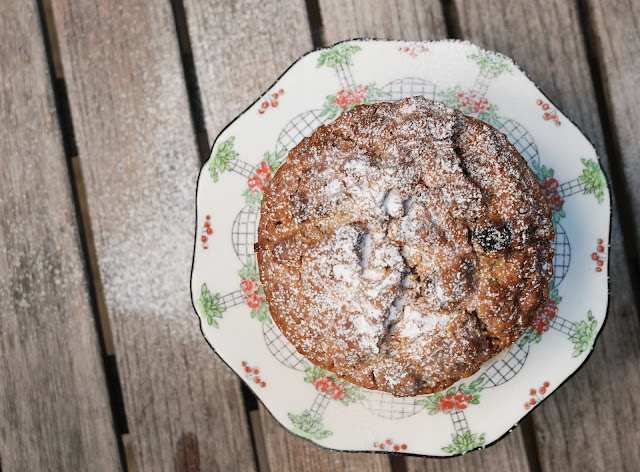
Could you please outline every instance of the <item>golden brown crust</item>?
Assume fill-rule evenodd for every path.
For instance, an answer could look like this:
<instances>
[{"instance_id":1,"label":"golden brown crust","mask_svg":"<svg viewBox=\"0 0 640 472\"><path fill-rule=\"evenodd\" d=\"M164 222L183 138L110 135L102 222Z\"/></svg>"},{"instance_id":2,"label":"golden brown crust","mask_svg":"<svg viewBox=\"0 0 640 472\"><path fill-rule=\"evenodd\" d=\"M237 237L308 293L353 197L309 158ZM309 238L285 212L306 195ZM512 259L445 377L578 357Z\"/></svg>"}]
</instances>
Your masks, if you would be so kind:
<instances>
[{"instance_id":1,"label":"golden brown crust","mask_svg":"<svg viewBox=\"0 0 640 472\"><path fill-rule=\"evenodd\" d=\"M517 340L531 323L537 308L548 297L548 283L552 274L553 234L550 211L536 179L520 155L502 133L485 123L421 96L396 102L357 107L329 125L322 126L293 149L266 189L262 205L256 250L261 277L273 320L295 347L312 362L360 386L406 396L435 392L477 371L482 363Z\"/></svg>"}]
</instances>

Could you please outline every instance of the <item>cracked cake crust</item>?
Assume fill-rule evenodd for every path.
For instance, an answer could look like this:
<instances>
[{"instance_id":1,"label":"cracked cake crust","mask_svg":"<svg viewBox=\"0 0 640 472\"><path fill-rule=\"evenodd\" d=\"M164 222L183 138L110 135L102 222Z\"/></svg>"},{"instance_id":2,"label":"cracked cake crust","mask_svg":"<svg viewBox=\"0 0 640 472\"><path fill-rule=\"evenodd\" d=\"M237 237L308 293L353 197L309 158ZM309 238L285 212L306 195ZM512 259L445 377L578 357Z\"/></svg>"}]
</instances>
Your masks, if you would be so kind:
<instances>
[{"instance_id":1,"label":"cracked cake crust","mask_svg":"<svg viewBox=\"0 0 640 472\"><path fill-rule=\"evenodd\" d=\"M405 396L432 393L476 372L483 363L519 338L534 319L535 312L548 295L548 283L552 275L553 231L550 211L535 177L517 151L497 129L442 104L419 96L395 102L356 107L328 125L323 125L293 148L265 191L262 203L256 250L261 279L274 321L299 352L312 362L359 386Z\"/></svg>"}]
</instances>

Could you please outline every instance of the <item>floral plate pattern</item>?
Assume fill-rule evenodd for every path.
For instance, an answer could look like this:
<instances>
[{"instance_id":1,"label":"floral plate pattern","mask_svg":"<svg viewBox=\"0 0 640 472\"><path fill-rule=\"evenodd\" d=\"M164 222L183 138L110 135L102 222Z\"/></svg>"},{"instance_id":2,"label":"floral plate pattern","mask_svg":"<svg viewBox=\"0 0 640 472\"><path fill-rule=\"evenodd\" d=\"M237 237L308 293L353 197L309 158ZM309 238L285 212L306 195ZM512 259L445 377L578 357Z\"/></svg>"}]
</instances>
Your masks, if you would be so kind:
<instances>
[{"instance_id":1,"label":"floral plate pattern","mask_svg":"<svg viewBox=\"0 0 640 472\"><path fill-rule=\"evenodd\" d=\"M605 321L608 302L607 254L610 223L610 194L594 148L577 127L562 114L511 59L462 41L408 42L373 40L351 40L305 54L258 100L223 130L215 141L209 161L202 168L198 179L196 240L191 285L193 302L203 335L214 350L253 391L284 428L323 447L345 451L391 452L443 457L457 455L488 446L506 435L522 418L569 378L586 360ZM549 299L538 311L534 323L513 346L486 363L479 372L442 392L410 398L396 398L389 394L363 389L311 364L284 338L271 319L253 251L263 191L291 148L318 127L357 105L404 98L418 94L447 103L500 129L522 154L538 178L551 208L556 232L554 266Z\"/></svg>"}]
</instances>

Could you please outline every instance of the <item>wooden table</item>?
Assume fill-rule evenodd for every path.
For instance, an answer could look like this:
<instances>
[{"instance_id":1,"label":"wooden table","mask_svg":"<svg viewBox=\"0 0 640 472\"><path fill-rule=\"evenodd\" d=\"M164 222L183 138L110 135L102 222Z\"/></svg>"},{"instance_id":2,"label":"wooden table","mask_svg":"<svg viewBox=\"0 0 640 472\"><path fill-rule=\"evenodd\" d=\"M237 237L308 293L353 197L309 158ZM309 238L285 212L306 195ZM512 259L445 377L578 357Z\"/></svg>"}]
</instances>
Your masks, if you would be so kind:
<instances>
[{"instance_id":1,"label":"wooden table","mask_svg":"<svg viewBox=\"0 0 640 472\"><path fill-rule=\"evenodd\" d=\"M0 461L2 470L177 470L272 471L581 470L637 470L640 466L640 278L638 255L640 239L640 0L423 0L289 0L120 0L0 0L0 352ZM310 49L352 37L375 37L422 40L452 37L467 39L513 57L595 144L610 177L615 203L610 257L611 277L609 321L588 364L507 438L487 450L448 460L328 452L283 431L202 340L190 302L189 288L196 175L214 136L235 116L264 91L293 60Z\"/></svg>"}]
</instances>

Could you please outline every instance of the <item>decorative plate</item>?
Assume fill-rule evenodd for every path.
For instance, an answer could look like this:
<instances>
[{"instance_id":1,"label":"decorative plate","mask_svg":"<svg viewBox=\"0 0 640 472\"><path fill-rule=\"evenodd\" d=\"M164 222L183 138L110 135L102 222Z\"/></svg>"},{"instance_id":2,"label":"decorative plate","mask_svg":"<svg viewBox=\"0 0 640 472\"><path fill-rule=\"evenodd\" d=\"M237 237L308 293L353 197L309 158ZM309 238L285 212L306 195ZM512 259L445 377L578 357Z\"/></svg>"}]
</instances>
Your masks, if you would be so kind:
<instances>
[{"instance_id":1,"label":"decorative plate","mask_svg":"<svg viewBox=\"0 0 640 472\"><path fill-rule=\"evenodd\" d=\"M607 258L610 221L610 193L595 150L579 129L566 118L510 58L461 41L415 42L352 40L306 54L291 66L266 93L223 130L214 143L210 158L200 171L197 194L197 229L191 286L193 301L205 340L258 397L284 428L321 446L342 451L379 451L435 456L453 456L490 445L500 439L584 364L604 323L608 304ZM283 336L272 321L258 274L253 250L263 190L292 147L318 127L359 104L399 99L419 94L446 103L499 128L518 149L538 177L552 210L556 233L554 267L549 299L538 312L533 325L512 347L486 363L478 373L443 392L411 398L398 398L386 393L359 388L308 362Z\"/></svg>"}]
</instances>

